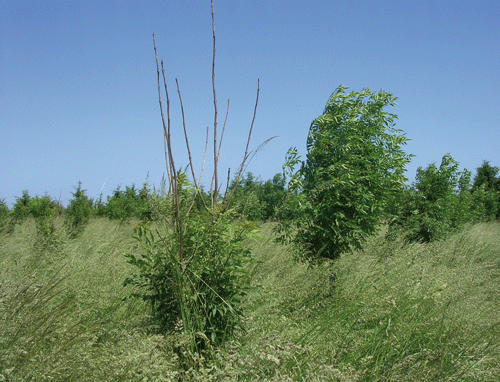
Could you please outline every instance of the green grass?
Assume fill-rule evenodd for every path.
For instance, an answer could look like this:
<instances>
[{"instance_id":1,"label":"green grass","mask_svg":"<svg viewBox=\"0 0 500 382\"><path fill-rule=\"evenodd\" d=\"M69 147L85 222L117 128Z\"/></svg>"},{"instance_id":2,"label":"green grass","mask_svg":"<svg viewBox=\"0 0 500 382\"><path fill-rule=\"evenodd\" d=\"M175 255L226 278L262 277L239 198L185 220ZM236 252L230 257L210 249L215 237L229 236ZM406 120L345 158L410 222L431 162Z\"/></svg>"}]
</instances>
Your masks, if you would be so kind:
<instances>
[{"instance_id":1,"label":"green grass","mask_svg":"<svg viewBox=\"0 0 500 382\"><path fill-rule=\"evenodd\" d=\"M232 342L211 356L191 354L181 333L164 336L152 334L147 307L137 299L122 299L133 291L122 284L134 269L125 260L124 253L137 251L136 242L131 239L136 223L118 223L103 219L93 219L79 237L72 239L65 235L63 222L55 222L61 244L48 248L40 244L33 220L15 227L14 233L0 232L0 381L233 381L497 381L500 370L500 223L491 223L472 226L442 242L404 245L401 241L388 242L380 235L369 240L363 250L344 255L334 263L326 263L312 268L294 261L289 248L273 243L272 225L263 224L260 239L250 243L254 254L260 261L250 270L255 288L245 301L244 328Z\"/></svg>"}]
</instances>

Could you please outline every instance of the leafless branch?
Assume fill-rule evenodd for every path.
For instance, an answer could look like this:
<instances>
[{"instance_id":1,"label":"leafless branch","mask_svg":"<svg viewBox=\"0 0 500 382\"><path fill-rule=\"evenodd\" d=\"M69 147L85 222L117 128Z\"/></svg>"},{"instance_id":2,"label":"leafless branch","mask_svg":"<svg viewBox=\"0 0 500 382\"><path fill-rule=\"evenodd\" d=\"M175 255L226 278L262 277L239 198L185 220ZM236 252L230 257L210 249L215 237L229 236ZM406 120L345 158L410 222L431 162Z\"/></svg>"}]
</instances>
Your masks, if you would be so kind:
<instances>
[{"instance_id":1,"label":"leafless branch","mask_svg":"<svg viewBox=\"0 0 500 382\"><path fill-rule=\"evenodd\" d=\"M162 121L164 133L164 146L165 158L167 170L167 174L169 181L169 186L171 182L170 171L169 160L167 150L167 145L168 135L167 128L163 111L163 108L161 96L160 71L158 61L157 50L154 33L153 32L153 37L155 56L157 71L157 80L158 86L159 102ZM168 112L169 102L168 95L168 91L167 93L167 114ZM168 124L170 127L170 118L168 118ZM166 84L165 87L166 90Z\"/></svg>"},{"instance_id":2,"label":"leafless branch","mask_svg":"<svg viewBox=\"0 0 500 382\"><path fill-rule=\"evenodd\" d=\"M212 29L213 35L213 48L212 71L212 83L214 103L214 182L211 187L211 191L212 205L214 206L217 198L218 180L218 168L217 145L217 102L215 80L215 68L216 46L215 23L214 9L213 0L211 0Z\"/></svg>"},{"instance_id":3,"label":"leafless branch","mask_svg":"<svg viewBox=\"0 0 500 382\"><path fill-rule=\"evenodd\" d=\"M198 188L197 181L195 175L190 148L187 132L186 128L185 117L182 99L178 81L176 77L176 80L177 90L179 97L181 110L182 118L184 133L186 144L187 152L188 150L189 163L191 170L192 175L194 184L196 188Z\"/></svg>"},{"instance_id":4,"label":"leafless branch","mask_svg":"<svg viewBox=\"0 0 500 382\"><path fill-rule=\"evenodd\" d=\"M258 104L260 88L260 81L258 78L257 91L256 99L253 116L248 136L245 152L242 162L239 169L235 185L226 203L224 208L227 208L237 188L242 175L243 169L248 158L248 151L252 132L256 115Z\"/></svg>"},{"instance_id":5,"label":"leafless branch","mask_svg":"<svg viewBox=\"0 0 500 382\"><path fill-rule=\"evenodd\" d=\"M199 184L201 184L202 180L202 178L204 170L206 157L208 145L209 133L209 127L207 127L206 138L206 142L205 147L203 160L201 172L200 173Z\"/></svg>"},{"instance_id":6,"label":"leafless branch","mask_svg":"<svg viewBox=\"0 0 500 382\"><path fill-rule=\"evenodd\" d=\"M224 122L222 131L221 136L219 140L219 146L217 154L217 161L219 160L221 147L225 130L228 117L230 102L229 98L228 100L226 114Z\"/></svg>"}]
</instances>

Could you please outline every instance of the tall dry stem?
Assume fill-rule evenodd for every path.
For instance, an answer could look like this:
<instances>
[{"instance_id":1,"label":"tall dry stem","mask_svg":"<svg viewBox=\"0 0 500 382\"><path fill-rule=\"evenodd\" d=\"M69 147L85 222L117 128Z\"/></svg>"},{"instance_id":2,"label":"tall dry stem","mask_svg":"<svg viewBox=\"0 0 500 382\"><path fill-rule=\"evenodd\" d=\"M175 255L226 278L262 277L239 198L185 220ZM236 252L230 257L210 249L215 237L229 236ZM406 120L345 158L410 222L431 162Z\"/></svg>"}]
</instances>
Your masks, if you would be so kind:
<instances>
[{"instance_id":1,"label":"tall dry stem","mask_svg":"<svg viewBox=\"0 0 500 382\"><path fill-rule=\"evenodd\" d=\"M213 170L210 189L210 206L205 200L201 186L209 138L208 127L202 167L198 179L196 175L187 131L184 107L179 82L175 79L180 105L182 124L192 181L188 181L186 174L175 166L171 138L170 102L163 60L160 61L166 100L166 116L164 112L161 88L160 67L154 33L153 40L157 70L158 94L163 128L165 159L169 184L168 196L172 205L169 214L169 226L165 233L141 225L138 229L136 239L144 243L145 253L140 260L133 255L127 255L130 263L140 268L140 274L127 279L125 285L132 284L147 289L149 294L140 295L152 304L153 312L164 330L171 324L174 316L181 320L184 332L196 337L195 333L203 333L208 342L223 343L238 324L240 298L245 292L247 280L241 266L252 259L243 242L254 229L252 225L235 225L227 208L232 194L225 200L228 193L230 170L229 170L226 190L221 200L218 170L220 153L229 112L230 101L228 100L226 114L220 137L218 131L218 112L215 79L216 42L214 4L211 0L213 46L212 67L212 82L214 113L213 142ZM259 87L258 81L256 102L242 162L237 173L237 182L248 158L248 151L258 103ZM202 212L195 209L197 198L201 199ZM194 337L193 349L200 346Z\"/></svg>"}]
</instances>

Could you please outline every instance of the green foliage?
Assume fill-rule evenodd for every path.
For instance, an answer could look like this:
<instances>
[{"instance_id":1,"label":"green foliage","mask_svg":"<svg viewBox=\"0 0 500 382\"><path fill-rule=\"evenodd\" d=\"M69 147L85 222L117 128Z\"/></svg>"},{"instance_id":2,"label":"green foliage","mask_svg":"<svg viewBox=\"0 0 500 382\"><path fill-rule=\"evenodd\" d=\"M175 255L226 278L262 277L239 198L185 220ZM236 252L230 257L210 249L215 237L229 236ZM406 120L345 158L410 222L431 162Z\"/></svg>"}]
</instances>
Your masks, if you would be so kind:
<instances>
[{"instance_id":1,"label":"green foliage","mask_svg":"<svg viewBox=\"0 0 500 382\"><path fill-rule=\"evenodd\" d=\"M240 323L241 301L247 290L249 279L244 267L252 258L244 243L249 234L256 229L255 225L246 223L232 224L232 214L230 210L222 211L212 210L210 214L203 214L192 208L193 202L199 195L188 183L185 174L179 173L177 177L179 201L179 210L175 209L170 213L181 215L182 235L177 235L170 227L178 222L167 221L166 228L153 230L143 224L138 227L135 239L139 242L140 255L127 254L128 261L137 268L138 273L126 279L125 284L138 286L142 292L134 295L149 303L161 333L181 330L197 339L193 350L205 349L213 345L219 346L226 342Z\"/></svg>"},{"instance_id":2,"label":"green foliage","mask_svg":"<svg viewBox=\"0 0 500 382\"><path fill-rule=\"evenodd\" d=\"M79 235L88 223L93 213L93 200L86 195L86 190L81 190L81 182L79 182L77 187L75 187L75 192L71 194L73 195L65 212L65 220L71 236L75 237Z\"/></svg>"},{"instance_id":3,"label":"green foliage","mask_svg":"<svg viewBox=\"0 0 500 382\"><path fill-rule=\"evenodd\" d=\"M477 220L487 221L492 220L496 218L500 218L500 192L493 189L488 189L486 184L483 183L472 192L473 206Z\"/></svg>"},{"instance_id":4,"label":"green foliage","mask_svg":"<svg viewBox=\"0 0 500 382\"><path fill-rule=\"evenodd\" d=\"M495 214L494 201L495 197L494 193L487 191L483 185L471 193L471 187L470 183L471 173L467 170L459 171L459 163L452 158L449 153L443 156L439 169L434 163L424 169L420 167L417 171L416 180L412 186L405 194L400 202L400 209L398 214L391 222L391 232L401 228L405 229L408 240L428 242L443 239L453 231L461 227L466 223L490 219Z\"/></svg>"},{"instance_id":5,"label":"green foliage","mask_svg":"<svg viewBox=\"0 0 500 382\"><path fill-rule=\"evenodd\" d=\"M237 214L243 218L254 221L260 221L264 220L265 206L260 200L262 182L251 173L247 173L246 176L242 176L237 184L237 179L233 179L229 187L228 192L234 192L233 196L231 200L230 207L234 209Z\"/></svg>"},{"instance_id":6,"label":"green foliage","mask_svg":"<svg viewBox=\"0 0 500 382\"><path fill-rule=\"evenodd\" d=\"M7 204L5 203L5 199L0 199L0 232L6 228L8 224L9 218L8 220L9 214L9 210Z\"/></svg>"},{"instance_id":7,"label":"green foliage","mask_svg":"<svg viewBox=\"0 0 500 382\"><path fill-rule=\"evenodd\" d=\"M19 223L27 219L30 213L30 206L31 198L29 194L28 190L23 190L21 197L16 197L16 201L10 214L12 218L12 223Z\"/></svg>"},{"instance_id":8,"label":"green foliage","mask_svg":"<svg viewBox=\"0 0 500 382\"><path fill-rule=\"evenodd\" d=\"M12 232L16 224L20 224L30 217L34 218L36 224L40 247L47 245L52 246L57 246L59 242L56 232L55 224L54 222L57 216L61 214L62 208L57 201L53 200L49 195L30 197L28 190L24 190L21 197L17 197L13 209L9 212L10 220L7 227L9 232Z\"/></svg>"},{"instance_id":9,"label":"green foliage","mask_svg":"<svg viewBox=\"0 0 500 382\"><path fill-rule=\"evenodd\" d=\"M282 174L279 173L274 176L272 180L268 180L262 185L261 192L260 202L264 204L263 219L264 221L273 220L278 220L283 217L281 213L283 204L287 194L286 185L286 180Z\"/></svg>"},{"instance_id":10,"label":"green foliage","mask_svg":"<svg viewBox=\"0 0 500 382\"><path fill-rule=\"evenodd\" d=\"M499 174L500 170L498 167L490 165L488 161L484 161L481 167L478 168L472 184L472 190L473 194L476 194L476 198L480 205L484 206L484 216L488 219L494 216L500 219L500 178Z\"/></svg>"},{"instance_id":11,"label":"green foliage","mask_svg":"<svg viewBox=\"0 0 500 382\"><path fill-rule=\"evenodd\" d=\"M285 171L291 173L290 188L296 192L291 201L287 215L293 217L293 221L282 224L277 228L283 241L290 240L295 244L306 258L313 259L327 258L335 259L352 247L360 248L366 237L375 233L387 206L388 200L395 194L401 192L406 179L403 174L411 156L404 153L402 147L408 140L401 131L394 128L395 115L384 111L385 107L395 105L396 98L382 90L374 94L368 89L359 92L344 93L347 88L340 86L328 100L323 114L312 122L307 141L307 161L300 161L294 149L289 150ZM294 172L294 165L301 163L300 171Z\"/></svg>"},{"instance_id":12,"label":"green foliage","mask_svg":"<svg viewBox=\"0 0 500 382\"><path fill-rule=\"evenodd\" d=\"M491 166L488 161L484 161L481 167L477 168L472 187L473 192L484 184L487 190L493 190L500 191L500 179L499 175L500 169L495 166Z\"/></svg>"},{"instance_id":13,"label":"green foliage","mask_svg":"<svg viewBox=\"0 0 500 382\"><path fill-rule=\"evenodd\" d=\"M169 193L165 182L163 178L160 188L158 190L154 189L148 196L148 207L151 212L151 221L161 222L170 216L172 208L172 200Z\"/></svg>"},{"instance_id":14,"label":"green foliage","mask_svg":"<svg viewBox=\"0 0 500 382\"><path fill-rule=\"evenodd\" d=\"M106 205L102 207L102 201L100 201L96 207L102 210L101 212L109 218L123 221L135 217L142 220L147 220L151 218L151 213L148 204L148 199L150 191L147 183L144 183L142 188L139 190L136 189L134 184L125 187L125 190L120 190L120 185L116 188L111 196L108 196Z\"/></svg>"},{"instance_id":15,"label":"green foliage","mask_svg":"<svg viewBox=\"0 0 500 382\"><path fill-rule=\"evenodd\" d=\"M60 239L58 234L56 231L55 220L60 213L62 209L58 202L54 200L48 195L41 196L43 197L36 196L30 199L29 209L29 213L35 220L40 242L38 244L43 249L57 247L60 243Z\"/></svg>"},{"instance_id":16,"label":"green foliage","mask_svg":"<svg viewBox=\"0 0 500 382\"><path fill-rule=\"evenodd\" d=\"M106 215L106 205L104 201L103 202L103 197L102 193L99 195L99 199L95 199L93 204L93 208L95 212L95 215L101 217L105 217Z\"/></svg>"},{"instance_id":17,"label":"green foliage","mask_svg":"<svg viewBox=\"0 0 500 382\"><path fill-rule=\"evenodd\" d=\"M29 209L29 214L36 219L35 220L44 218L46 219L50 218L59 213L61 209L57 201L52 199L49 195L45 195L41 197L36 196L30 200Z\"/></svg>"},{"instance_id":18,"label":"green foliage","mask_svg":"<svg viewBox=\"0 0 500 382\"><path fill-rule=\"evenodd\" d=\"M238 215L245 219L253 221L260 221L277 220L281 215L281 207L286 194L286 182L282 174L276 174L273 178L263 182L256 177L252 173L248 173L242 177L236 186L237 179L234 179L229 186L228 192L234 192L230 205Z\"/></svg>"}]
</instances>

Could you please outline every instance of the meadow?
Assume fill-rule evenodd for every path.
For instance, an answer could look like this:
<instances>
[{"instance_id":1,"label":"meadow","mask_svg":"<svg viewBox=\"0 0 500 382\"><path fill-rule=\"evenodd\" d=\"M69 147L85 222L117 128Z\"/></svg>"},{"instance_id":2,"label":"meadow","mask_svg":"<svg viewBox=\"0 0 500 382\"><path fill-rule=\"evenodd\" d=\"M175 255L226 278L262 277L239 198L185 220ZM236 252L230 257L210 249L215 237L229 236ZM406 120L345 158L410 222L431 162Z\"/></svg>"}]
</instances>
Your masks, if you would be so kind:
<instances>
[{"instance_id":1,"label":"meadow","mask_svg":"<svg viewBox=\"0 0 500 382\"><path fill-rule=\"evenodd\" d=\"M126 261L125 254L138 252L137 242L132 239L139 220L120 222L94 216L77 237L66 235L62 217L55 221L56 240L50 243L42 241L32 218L14 226L13 231L0 231L0 381L412 381L497 381L500 369L500 223L493 222L470 225L440 241L425 243L407 243L401 238L387 240L383 231L367 240L362 249L343 254L337 259L312 266L295 260L289 247L274 243L273 223L262 224L257 237L247 242L256 261L248 266L253 286L243 302L244 321L233 339L221 347L197 353L191 352L179 327L164 335L157 334L148 307L142 300L129 297L134 286L123 287L123 282L136 270Z\"/></svg>"}]
</instances>

